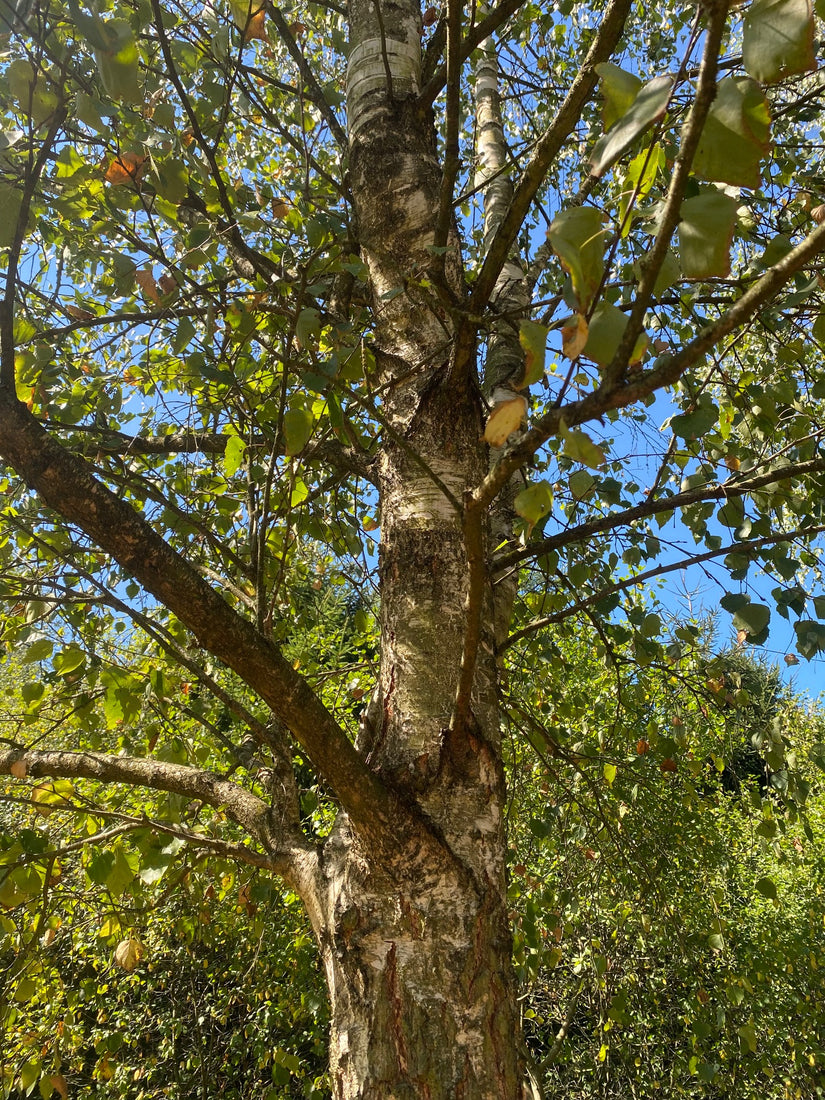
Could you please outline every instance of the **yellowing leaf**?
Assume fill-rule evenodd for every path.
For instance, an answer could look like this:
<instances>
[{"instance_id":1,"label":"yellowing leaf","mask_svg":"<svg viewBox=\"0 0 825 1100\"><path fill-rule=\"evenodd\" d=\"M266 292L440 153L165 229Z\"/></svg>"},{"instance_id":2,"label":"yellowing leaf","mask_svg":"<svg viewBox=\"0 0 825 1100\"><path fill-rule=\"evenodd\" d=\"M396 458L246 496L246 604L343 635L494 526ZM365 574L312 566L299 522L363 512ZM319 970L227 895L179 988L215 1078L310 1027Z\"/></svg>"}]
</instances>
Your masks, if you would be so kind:
<instances>
[{"instance_id":1,"label":"yellowing leaf","mask_svg":"<svg viewBox=\"0 0 825 1100\"><path fill-rule=\"evenodd\" d=\"M531 385L541 380L544 374L545 353L548 328L531 320L525 319L520 322L519 329L519 341L525 356L525 369L523 378L516 388L520 389Z\"/></svg>"},{"instance_id":2,"label":"yellowing leaf","mask_svg":"<svg viewBox=\"0 0 825 1100\"><path fill-rule=\"evenodd\" d=\"M496 403L487 421L483 438L489 444L493 446L503 446L510 435L519 429L527 414L527 400L520 395L514 395Z\"/></svg>"},{"instance_id":3,"label":"yellowing leaf","mask_svg":"<svg viewBox=\"0 0 825 1100\"><path fill-rule=\"evenodd\" d=\"M86 321L94 319L95 314L86 309L68 303L65 307L66 312L73 320L80 321Z\"/></svg>"},{"instance_id":4,"label":"yellowing leaf","mask_svg":"<svg viewBox=\"0 0 825 1100\"><path fill-rule=\"evenodd\" d=\"M543 480L530 485L516 495L514 506L517 514L526 520L531 530L543 516L550 512L553 504L553 493L549 483Z\"/></svg>"},{"instance_id":5,"label":"yellowing leaf","mask_svg":"<svg viewBox=\"0 0 825 1100\"><path fill-rule=\"evenodd\" d=\"M589 331L587 321L582 314L576 312L561 329L563 354L573 361L579 356L587 344Z\"/></svg>"},{"instance_id":6,"label":"yellowing leaf","mask_svg":"<svg viewBox=\"0 0 825 1100\"><path fill-rule=\"evenodd\" d=\"M144 946L138 939L132 937L122 941L116 948L113 955L114 963L119 967L129 973L134 970L144 954Z\"/></svg>"},{"instance_id":7,"label":"yellowing leaf","mask_svg":"<svg viewBox=\"0 0 825 1100\"><path fill-rule=\"evenodd\" d=\"M265 25L265 13L264 6L257 0L230 0L230 6L232 17L237 26L244 32L244 42L250 41L255 38L266 40L267 36Z\"/></svg>"}]
</instances>

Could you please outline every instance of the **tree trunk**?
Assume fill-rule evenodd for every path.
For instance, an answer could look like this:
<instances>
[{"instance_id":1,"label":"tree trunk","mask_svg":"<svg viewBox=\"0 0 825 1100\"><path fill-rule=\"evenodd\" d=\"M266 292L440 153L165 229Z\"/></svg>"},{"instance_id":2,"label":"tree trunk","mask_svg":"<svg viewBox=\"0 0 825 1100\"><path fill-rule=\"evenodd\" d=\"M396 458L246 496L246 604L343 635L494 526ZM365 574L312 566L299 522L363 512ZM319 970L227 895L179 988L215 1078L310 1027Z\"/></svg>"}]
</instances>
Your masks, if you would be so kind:
<instances>
[{"instance_id":1,"label":"tree trunk","mask_svg":"<svg viewBox=\"0 0 825 1100\"><path fill-rule=\"evenodd\" d=\"M362 252L370 269L376 319L373 337L388 440L380 461L381 664L379 685L362 724L359 748L372 769L412 813L414 822L379 852L341 816L319 861L309 906L322 952L332 1006L331 1071L334 1094L342 1098L437 1097L519 1098L524 1076L506 899L504 785L496 695L492 591L485 577L469 708L458 720L455 707L468 624L469 578L463 498L489 468L478 385L452 372L457 313L465 296L455 229L448 233L448 252L435 248L441 183L431 112L417 105L421 30L418 4L383 5L380 27L372 0L354 0L350 7L352 36L348 88L350 175Z\"/></svg>"}]
</instances>

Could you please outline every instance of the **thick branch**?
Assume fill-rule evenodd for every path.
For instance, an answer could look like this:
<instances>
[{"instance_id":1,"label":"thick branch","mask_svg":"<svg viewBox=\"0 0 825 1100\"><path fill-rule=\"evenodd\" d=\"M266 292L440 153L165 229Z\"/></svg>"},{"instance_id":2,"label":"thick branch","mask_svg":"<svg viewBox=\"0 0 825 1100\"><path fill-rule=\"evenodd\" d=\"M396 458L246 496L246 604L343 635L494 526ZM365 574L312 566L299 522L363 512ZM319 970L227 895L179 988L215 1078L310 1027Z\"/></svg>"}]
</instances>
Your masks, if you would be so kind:
<instances>
[{"instance_id":1,"label":"thick branch","mask_svg":"<svg viewBox=\"0 0 825 1100\"><path fill-rule=\"evenodd\" d=\"M114 495L91 475L88 463L59 446L11 392L0 392L0 452L47 504L68 521L75 524L124 567L191 630L201 645L234 671L256 691L293 734L357 826L378 840L389 840L398 830L395 801L358 755L342 729L275 645L225 603L181 555L171 548L129 504Z\"/></svg>"},{"instance_id":2,"label":"thick branch","mask_svg":"<svg viewBox=\"0 0 825 1100\"><path fill-rule=\"evenodd\" d=\"M38 778L51 777L95 780L106 784L119 783L173 793L196 800L224 811L250 835L265 844L271 840L269 818L270 808L265 801L236 784L222 779L208 771L163 761L93 752L45 751L5 748L0 751L0 775L13 775L17 778Z\"/></svg>"}]
</instances>

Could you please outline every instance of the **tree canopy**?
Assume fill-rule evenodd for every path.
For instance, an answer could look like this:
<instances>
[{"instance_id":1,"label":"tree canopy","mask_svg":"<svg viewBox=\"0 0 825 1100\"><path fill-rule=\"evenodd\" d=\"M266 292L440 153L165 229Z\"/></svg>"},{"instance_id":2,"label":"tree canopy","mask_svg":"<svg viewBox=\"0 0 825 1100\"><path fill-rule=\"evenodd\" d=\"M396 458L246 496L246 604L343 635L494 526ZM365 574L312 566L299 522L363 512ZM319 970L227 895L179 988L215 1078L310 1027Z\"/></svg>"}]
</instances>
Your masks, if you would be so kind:
<instances>
[{"instance_id":1,"label":"tree canopy","mask_svg":"<svg viewBox=\"0 0 825 1100\"><path fill-rule=\"evenodd\" d=\"M662 774L695 767L689 738L637 729L651 677L681 682L704 661L701 625L675 621L656 594L656 580L691 568L712 579L739 646L761 646L780 617L793 626L797 661L825 652L825 602L821 582L825 202L816 47L820 15L807 0L650 7L624 0L428 7L406 0L215 2L0 0L0 245L6 262L0 314L0 582L4 645L23 666L19 723L0 748L0 770L17 796L65 811L103 845L98 879L119 874L106 815L142 820L149 861L195 849L281 876L304 905L321 953L331 1001L331 1087L337 1096L520 1096L526 1063L512 963L504 778L513 698L540 759L581 758L608 789L652 747ZM585 639L608 676L612 722L591 737L587 695L571 690L563 650L565 628ZM784 802L802 821L810 778L787 765L782 730L757 742ZM8 880L7 908L32 902L46 881L23 870ZM724 672L698 672L699 691L747 706ZM41 722L58 697L72 721ZM155 792L147 810L132 789Z\"/></svg>"}]
</instances>

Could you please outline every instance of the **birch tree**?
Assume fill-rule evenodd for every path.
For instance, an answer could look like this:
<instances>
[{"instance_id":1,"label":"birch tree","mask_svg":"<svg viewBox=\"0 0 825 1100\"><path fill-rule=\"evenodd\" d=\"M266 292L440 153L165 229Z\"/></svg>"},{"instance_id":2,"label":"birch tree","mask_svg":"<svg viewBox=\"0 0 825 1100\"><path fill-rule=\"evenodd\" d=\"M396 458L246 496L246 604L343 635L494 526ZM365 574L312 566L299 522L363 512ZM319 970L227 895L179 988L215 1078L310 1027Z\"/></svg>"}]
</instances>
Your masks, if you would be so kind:
<instances>
[{"instance_id":1,"label":"birch tree","mask_svg":"<svg viewBox=\"0 0 825 1100\"><path fill-rule=\"evenodd\" d=\"M669 668L692 638L672 636L638 592L653 577L695 566L713 575L742 645L765 642L773 613L793 622L798 653L808 659L825 648L816 538L822 530L820 255L824 249L815 17L808 0L762 0L730 10L724 0L654 12L626 0L421 8L408 0L199 6L173 0L3 4L4 81L0 237L7 266L0 321L0 449L5 465L2 527L4 638L35 670L23 700L34 716L46 684L58 686L79 712L103 702L83 744L27 740L25 723L0 754L9 789L85 821L124 787L168 792L180 818L148 824L278 874L302 900L317 940L330 998L330 1080L336 1097L516 1097L534 1092L522 1042L508 918L503 696L509 661L530 665L532 641L553 623L593 632L594 646L615 671L618 697L633 681L633 667L616 654L631 641L637 662ZM352 620L361 659L295 650L300 590L330 583L361 590ZM26 904L46 886L11 868L5 905ZM184 708L202 724L200 738L176 743L169 726ZM578 744L575 714L553 722L556 738ZM322 826L306 814L308 790L328 808ZM144 663L124 669L115 636ZM147 712L159 714L161 734L142 735ZM551 661L532 668L534 678L557 676Z\"/></svg>"}]
</instances>

